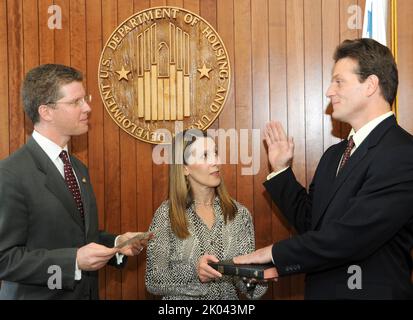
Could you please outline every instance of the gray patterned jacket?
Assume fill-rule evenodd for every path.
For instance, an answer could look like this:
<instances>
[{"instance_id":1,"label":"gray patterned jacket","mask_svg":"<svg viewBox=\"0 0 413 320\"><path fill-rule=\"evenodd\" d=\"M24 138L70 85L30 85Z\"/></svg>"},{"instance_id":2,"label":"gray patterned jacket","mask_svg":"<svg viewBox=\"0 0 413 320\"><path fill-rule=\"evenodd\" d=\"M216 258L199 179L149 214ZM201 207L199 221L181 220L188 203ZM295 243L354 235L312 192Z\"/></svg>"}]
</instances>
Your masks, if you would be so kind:
<instances>
[{"instance_id":1,"label":"gray patterned jacket","mask_svg":"<svg viewBox=\"0 0 413 320\"><path fill-rule=\"evenodd\" d=\"M194 203L186 210L189 226L190 236L183 240L175 236L171 229L169 214L169 201L164 201L155 213L149 230L155 233L155 238L148 243L147 254L146 285L148 291L156 295L162 295L164 299L238 299L236 287L250 299L258 299L267 291L267 284L258 284L253 290L248 290L242 280L236 277L224 276L220 279L207 283L201 283L197 274L196 267L199 257L205 254L213 254L220 260L227 260L239 255L247 254L255 250L254 229L250 213L244 206L235 201L238 211L234 219L225 224L219 200L217 196L214 201L215 222L211 230L206 226L195 212Z\"/></svg>"}]
</instances>

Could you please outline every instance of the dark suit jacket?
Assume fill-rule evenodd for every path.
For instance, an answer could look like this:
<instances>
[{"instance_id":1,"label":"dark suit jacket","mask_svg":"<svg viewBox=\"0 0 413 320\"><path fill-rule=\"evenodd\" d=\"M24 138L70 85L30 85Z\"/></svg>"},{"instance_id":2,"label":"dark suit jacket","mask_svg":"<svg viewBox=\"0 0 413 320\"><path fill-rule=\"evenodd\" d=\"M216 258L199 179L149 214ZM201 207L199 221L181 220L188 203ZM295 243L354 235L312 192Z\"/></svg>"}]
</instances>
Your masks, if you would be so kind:
<instances>
[{"instance_id":1,"label":"dark suit jacket","mask_svg":"<svg viewBox=\"0 0 413 320\"><path fill-rule=\"evenodd\" d=\"M411 281L413 236L413 137L397 125L396 120L393 116L386 119L377 126L356 150L336 177L337 167L346 145L344 141L329 148L321 159L308 192L296 181L291 168L264 183L273 200L289 221L297 229L298 235L275 244L272 249L275 264L281 276L296 273L306 273L305 297L311 299L413 299L413 286ZM349 290L348 281L354 272L348 273L348 269L352 264L361 267L362 289Z\"/></svg>"},{"instance_id":2,"label":"dark suit jacket","mask_svg":"<svg viewBox=\"0 0 413 320\"><path fill-rule=\"evenodd\" d=\"M76 256L77 248L93 241L113 248L115 236L98 230L98 220L96 203L87 169L78 159L71 157L71 161L79 181L85 214L85 225L82 221L74 200L61 175L53 163L32 137L24 146L5 160L0 161L0 276L1 282L0 299L98 299L98 272L82 272L81 281L74 281ZM48 280L55 272L48 274L49 266L60 266L62 273L62 290L48 288Z\"/></svg>"}]
</instances>

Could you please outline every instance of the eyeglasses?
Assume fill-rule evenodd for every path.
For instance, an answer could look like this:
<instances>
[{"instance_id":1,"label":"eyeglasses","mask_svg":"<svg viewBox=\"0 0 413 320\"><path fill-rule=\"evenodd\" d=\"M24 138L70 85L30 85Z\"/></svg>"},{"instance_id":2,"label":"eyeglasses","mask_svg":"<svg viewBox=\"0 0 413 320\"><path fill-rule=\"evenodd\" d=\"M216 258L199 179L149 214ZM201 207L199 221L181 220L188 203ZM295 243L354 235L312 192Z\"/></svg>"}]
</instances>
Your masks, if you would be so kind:
<instances>
[{"instance_id":1,"label":"eyeglasses","mask_svg":"<svg viewBox=\"0 0 413 320\"><path fill-rule=\"evenodd\" d=\"M46 104L48 105L65 104L72 105L76 107L81 107L86 103L91 103L92 99L92 95L90 94L87 95L81 98L71 101L66 102L62 101L50 102Z\"/></svg>"}]
</instances>

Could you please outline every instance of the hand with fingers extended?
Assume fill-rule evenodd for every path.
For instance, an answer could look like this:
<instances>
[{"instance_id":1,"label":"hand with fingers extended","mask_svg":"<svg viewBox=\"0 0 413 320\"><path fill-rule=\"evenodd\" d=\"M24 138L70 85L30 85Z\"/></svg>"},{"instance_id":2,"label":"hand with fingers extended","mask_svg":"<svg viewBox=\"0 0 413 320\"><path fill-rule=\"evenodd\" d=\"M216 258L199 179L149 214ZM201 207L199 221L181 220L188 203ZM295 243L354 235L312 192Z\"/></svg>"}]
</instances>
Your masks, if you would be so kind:
<instances>
[{"instance_id":1,"label":"hand with fingers extended","mask_svg":"<svg viewBox=\"0 0 413 320\"><path fill-rule=\"evenodd\" d=\"M78 249L76 258L78 267L80 270L87 271L94 271L98 270L106 265L106 263L120 250L117 248L109 248L105 246L92 242Z\"/></svg>"},{"instance_id":2,"label":"hand with fingers extended","mask_svg":"<svg viewBox=\"0 0 413 320\"><path fill-rule=\"evenodd\" d=\"M288 138L280 122L273 121L266 124L264 135L268 148L268 158L273 171L276 172L286 168L290 165L294 154L294 144L292 136Z\"/></svg>"},{"instance_id":3,"label":"hand with fingers extended","mask_svg":"<svg viewBox=\"0 0 413 320\"><path fill-rule=\"evenodd\" d=\"M201 256L198 261L197 268L198 277L202 283L205 283L222 277L222 274L210 266L209 267L208 262L217 262L219 261L215 256L206 254L206 255Z\"/></svg>"}]
</instances>

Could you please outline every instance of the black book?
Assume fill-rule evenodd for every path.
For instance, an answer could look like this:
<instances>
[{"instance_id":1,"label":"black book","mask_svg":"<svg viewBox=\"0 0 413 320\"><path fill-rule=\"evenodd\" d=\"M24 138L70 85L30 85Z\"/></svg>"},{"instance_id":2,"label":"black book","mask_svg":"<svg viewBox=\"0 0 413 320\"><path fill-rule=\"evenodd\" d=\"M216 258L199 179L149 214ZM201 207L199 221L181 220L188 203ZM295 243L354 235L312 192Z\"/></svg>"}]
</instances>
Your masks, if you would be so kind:
<instances>
[{"instance_id":1,"label":"black book","mask_svg":"<svg viewBox=\"0 0 413 320\"><path fill-rule=\"evenodd\" d=\"M224 261L220 261L216 263L210 262L208 264L222 274L227 275L232 275L241 277L252 278L259 280L269 279L274 278L275 273L274 270L275 266L271 263L263 264L236 264L231 260Z\"/></svg>"}]
</instances>

